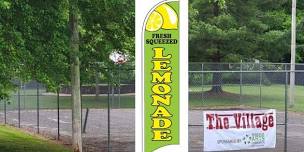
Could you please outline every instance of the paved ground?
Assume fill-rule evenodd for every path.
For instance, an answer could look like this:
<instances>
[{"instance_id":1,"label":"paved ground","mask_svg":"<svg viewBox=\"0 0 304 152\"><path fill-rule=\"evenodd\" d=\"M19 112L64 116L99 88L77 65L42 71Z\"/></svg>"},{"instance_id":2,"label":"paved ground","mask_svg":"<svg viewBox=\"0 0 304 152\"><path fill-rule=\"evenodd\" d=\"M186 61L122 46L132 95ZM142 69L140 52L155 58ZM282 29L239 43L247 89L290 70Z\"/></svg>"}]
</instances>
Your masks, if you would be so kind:
<instances>
[{"instance_id":1,"label":"paved ground","mask_svg":"<svg viewBox=\"0 0 304 152\"><path fill-rule=\"evenodd\" d=\"M134 109L111 109L111 127L110 146L113 152L133 152L134 148L135 130ZM84 135L85 151L91 152L99 152L106 151L108 143L107 141L108 137L107 135L108 131L107 116L107 109L90 109L87 126L87 131ZM288 140L288 152L304 152L304 118L303 114L289 113ZM52 138L56 138L57 132L57 111L53 110L40 110L40 132L45 135ZM199 125L194 127L189 127L189 151L194 152L199 152L203 151L203 128ZM70 144L71 134L71 110L60 110L60 129L61 139L66 144ZM21 127L31 131L37 131L37 114L35 110L31 111L21 111ZM281 152L284 148L284 126L279 126L277 129L277 148L275 149L253 150L260 152ZM198 125L202 124L202 110L191 110L189 114L189 124L194 125ZM18 115L17 111L9 111L7 114L7 123L17 126L18 124ZM280 111L277 117L280 124L284 121L284 114ZM4 122L2 110L0 112L0 123ZM82 115L85 116L85 110Z\"/></svg>"},{"instance_id":2,"label":"paved ground","mask_svg":"<svg viewBox=\"0 0 304 152\"><path fill-rule=\"evenodd\" d=\"M135 137L135 122L134 118L135 114L133 109L111 109L110 118L111 121L110 126L110 146L112 151L123 152L130 152L134 151L135 143L134 145ZM107 109L90 109L87 123L86 132L84 135L85 151L96 152L106 151L108 146L108 136ZM57 110L40 110L40 133L51 138L57 138ZM71 122L71 110L60 110L60 130L61 140L66 144L70 144L71 138L72 123ZM35 132L37 131L37 112L34 110L30 111L21 111L21 127L27 130ZM8 111L7 114L7 123L18 127L18 111ZM3 113L0 112L0 123L4 121L3 118ZM83 119L85 116L85 109L83 112Z\"/></svg>"}]
</instances>

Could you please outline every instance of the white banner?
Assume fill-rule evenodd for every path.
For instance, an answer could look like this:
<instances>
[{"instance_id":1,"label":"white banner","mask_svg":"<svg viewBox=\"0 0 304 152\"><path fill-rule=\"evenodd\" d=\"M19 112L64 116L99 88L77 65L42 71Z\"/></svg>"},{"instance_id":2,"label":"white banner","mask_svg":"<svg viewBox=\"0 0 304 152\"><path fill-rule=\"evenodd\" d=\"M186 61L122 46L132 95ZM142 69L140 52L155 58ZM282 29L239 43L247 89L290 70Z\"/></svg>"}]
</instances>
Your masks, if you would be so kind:
<instances>
[{"instance_id":1,"label":"white banner","mask_svg":"<svg viewBox=\"0 0 304 152\"><path fill-rule=\"evenodd\" d=\"M268 110L244 110L238 111L206 111L203 113L204 117L204 151L216 151L233 150L250 149L271 148L275 148L276 140L276 112L273 108Z\"/></svg>"}]
</instances>

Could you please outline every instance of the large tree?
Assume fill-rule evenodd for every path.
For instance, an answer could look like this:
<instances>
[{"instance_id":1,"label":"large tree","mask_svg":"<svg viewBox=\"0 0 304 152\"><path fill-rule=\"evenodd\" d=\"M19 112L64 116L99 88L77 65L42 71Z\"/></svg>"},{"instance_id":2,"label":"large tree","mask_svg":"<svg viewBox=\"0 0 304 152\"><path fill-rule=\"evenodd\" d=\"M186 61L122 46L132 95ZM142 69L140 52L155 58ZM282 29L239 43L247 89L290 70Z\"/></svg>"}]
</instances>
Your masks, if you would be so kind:
<instances>
[{"instance_id":1,"label":"large tree","mask_svg":"<svg viewBox=\"0 0 304 152\"><path fill-rule=\"evenodd\" d=\"M80 130L81 126L80 115L80 77L83 82L89 81L89 76L94 72L90 65L94 62L102 62L109 63L108 56L113 49L117 49L129 52L134 55L134 3L124 0L111 0L107 1L93 0L81 0L77 1L71 0L14 0L16 1L2 0L0 4L0 98L6 98L14 87L13 80L17 79L25 81L34 79L44 84L52 90L56 90L61 84L72 85L73 95L73 141L75 151L82 151Z\"/></svg>"}]
</instances>

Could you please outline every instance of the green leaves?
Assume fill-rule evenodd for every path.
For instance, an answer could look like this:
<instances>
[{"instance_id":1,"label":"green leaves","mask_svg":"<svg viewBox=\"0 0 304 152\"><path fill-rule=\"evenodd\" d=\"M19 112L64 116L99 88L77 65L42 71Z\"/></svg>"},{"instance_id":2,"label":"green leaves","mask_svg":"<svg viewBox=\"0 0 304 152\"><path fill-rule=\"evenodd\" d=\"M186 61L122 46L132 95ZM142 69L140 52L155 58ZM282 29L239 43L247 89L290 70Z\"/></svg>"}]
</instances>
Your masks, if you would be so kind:
<instances>
[{"instance_id":1,"label":"green leaves","mask_svg":"<svg viewBox=\"0 0 304 152\"><path fill-rule=\"evenodd\" d=\"M1 0L0 3L0 9L10 9L11 5L11 3L10 2L5 0Z\"/></svg>"},{"instance_id":2,"label":"green leaves","mask_svg":"<svg viewBox=\"0 0 304 152\"><path fill-rule=\"evenodd\" d=\"M20 79L24 81L34 79L45 84L50 90L54 90L61 84L67 84L70 80L70 63L69 40L68 28L69 10L69 2L66 0L18 0L12 1L4 0L0 0L0 94L0 98L7 97L10 90L14 88L12 80L16 79ZM108 58L109 53L114 49L118 49L128 52L134 56L134 3L127 0L111 0L107 1L93 0L80 0L79 4L80 24L79 22L80 42L80 54L82 78L83 83L87 83L92 82L91 76L94 76L95 69L90 66L93 62L103 62L110 65Z\"/></svg>"},{"instance_id":3,"label":"green leaves","mask_svg":"<svg viewBox=\"0 0 304 152\"><path fill-rule=\"evenodd\" d=\"M258 59L271 62L288 62L285 57L289 55L290 46L290 31L291 17L290 12L291 6L291 2L286 0L281 1L273 0L253 0L249 1L239 0L231 0L227 1L217 0L192 0L189 7L190 27L189 37L190 61L217 62L221 62L225 61L230 62L239 62L241 58L250 59ZM303 24L299 22L303 19L303 13L304 1L298 2L297 18L298 22L297 42L299 46L304 43ZM300 48L298 48L299 57L302 54Z\"/></svg>"},{"instance_id":4,"label":"green leaves","mask_svg":"<svg viewBox=\"0 0 304 152\"><path fill-rule=\"evenodd\" d=\"M227 7L226 4L226 0L209 0L209 3L218 3L218 5L219 5L221 9L223 9Z\"/></svg>"}]
</instances>

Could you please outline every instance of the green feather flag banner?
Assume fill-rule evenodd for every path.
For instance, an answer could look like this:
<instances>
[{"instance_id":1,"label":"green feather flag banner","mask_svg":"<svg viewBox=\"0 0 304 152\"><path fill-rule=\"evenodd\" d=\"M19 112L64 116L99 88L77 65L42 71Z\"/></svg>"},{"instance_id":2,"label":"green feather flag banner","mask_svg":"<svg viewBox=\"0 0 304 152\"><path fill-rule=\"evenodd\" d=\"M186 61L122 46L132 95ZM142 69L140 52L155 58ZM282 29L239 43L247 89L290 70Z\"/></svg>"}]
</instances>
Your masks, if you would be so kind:
<instances>
[{"instance_id":1,"label":"green feather flag banner","mask_svg":"<svg viewBox=\"0 0 304 152\"><path fill-rule=\"evenodd\" d=\"M187 34L181 34L180 1L163 1L146 8L146 15L142 21L141 34L141 47L135 51L140 51L141 64L140 71L141 78L140 85L136 85L141 87L140 94L136 93L137 96L141 95L137 100L138 106L135 108L141 108L140 114L138 111L136 115L141 115L140 119L141 125L141 129L142 151L148 152L155 151L178 151L183 150L186 146L182 144L189 137L181 136L181 132L187 132L187 128L185 127L187 124L186 113L181 113L181 111L187 111L187 106L181 106L182 101L181 96L185 97L188 92L181 92L181 86L188 82L184 80L180 81L186 77L181 77L181 66L187 66L187 56L183 56L185 60L181 60L181 52L183 51L187 53L187 49L181 50L181 46L188 43L182 40L181 35L186 36ZM183 104L187 103L187 98L183 100ZM182 74L187 75L187 71ZM138 60L138 54L135 59ZM188 18L183 22L187 22ZM136 140L138 144L138 137ZM137 73L139 68L137 67Z\"/></svg>"},{"instance_id":2,"label":"green feather flag banner","mask_svg":"<svg viewBox=\"0 0 304 152\"><path fill-rule=\"evenodd\" d=\"M144 110L145 108L144 116L145 120L144 124L145 136L145 148L148 150L154 150L163 146L175 144L179 144L179 101L179 69L179 41L178 10L179 12L178 3L180 2L167 2L159 5L149 13L145 24L144 39L145 42L144 47L144 75L145 73L144 82L145 86L144 91Z\"/></svg>"}]
</instances>

